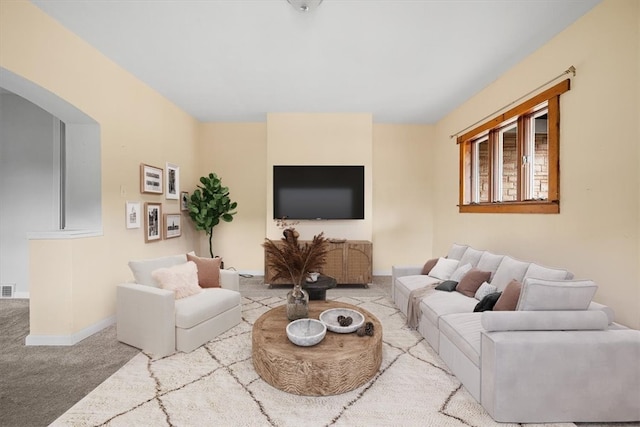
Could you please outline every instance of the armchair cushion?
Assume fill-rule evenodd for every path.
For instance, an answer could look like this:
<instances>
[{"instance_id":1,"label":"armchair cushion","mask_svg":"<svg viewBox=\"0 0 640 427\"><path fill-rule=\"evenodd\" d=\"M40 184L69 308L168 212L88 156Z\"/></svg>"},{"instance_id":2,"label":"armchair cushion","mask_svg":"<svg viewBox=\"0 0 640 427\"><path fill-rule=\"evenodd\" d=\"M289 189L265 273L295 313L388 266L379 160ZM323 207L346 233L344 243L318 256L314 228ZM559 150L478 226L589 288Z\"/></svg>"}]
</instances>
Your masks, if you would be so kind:
<instances>
[{"instance_id":1,"label":"armchair cushion","mask_svg":"<svg viewBox=\"0 0 640 427\"><path fill-rule=\"evenodd\" d=\"M198 283L201 288L205 288L220 287L220 271L221 259L220 257L208 258L199 257L191 254L186 255L188 261L193 261L197 267Z\"/></svg>"},{"instance_id":2,"label":"armchair cushion","mask_svg":"<svg viewBox=\"0 0 640 427\"><path fill-rule=\"evenodd\" d=\"M217 315L240 305L241 303L241 296L239 292L221 288L209 288L203 290L200 294L175 301L175 317L176 327L186 329L190 328L209 319L214 315Z\"/></svg>"}]
</instances>

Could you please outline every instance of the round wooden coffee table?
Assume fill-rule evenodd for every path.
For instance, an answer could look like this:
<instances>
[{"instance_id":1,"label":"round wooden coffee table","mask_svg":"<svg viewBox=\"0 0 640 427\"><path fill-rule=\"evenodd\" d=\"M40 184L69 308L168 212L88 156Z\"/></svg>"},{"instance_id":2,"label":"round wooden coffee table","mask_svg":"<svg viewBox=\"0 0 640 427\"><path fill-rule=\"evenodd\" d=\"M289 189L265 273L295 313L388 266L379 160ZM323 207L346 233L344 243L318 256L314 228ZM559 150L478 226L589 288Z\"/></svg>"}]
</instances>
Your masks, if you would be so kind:
<instances>
[{"instance_id":1,"label":"round wooden coffee table","mask_svg":"<svg viewBox=\"0 0 640 427\"><path fill-rule=\"evenodd\" d=\"M289 322L287 318L285 305L279 306L262 315L254 324L252 334L252 356L254 368L264 381L281 390L298 395L319 396L333 395L348 392L364 384L378 372L382 359L382 327L378 319L366 310L349 304L333 301L310 301L308 317L318 319L321 312L331 308L348 308L356 310L363 314L366 322L373 322L375 335L359 337L356 333L342 334L327 331L325 338L317 346L301 347L290 342L286 334L286 326Z\"/></svg>"}]
</instances>

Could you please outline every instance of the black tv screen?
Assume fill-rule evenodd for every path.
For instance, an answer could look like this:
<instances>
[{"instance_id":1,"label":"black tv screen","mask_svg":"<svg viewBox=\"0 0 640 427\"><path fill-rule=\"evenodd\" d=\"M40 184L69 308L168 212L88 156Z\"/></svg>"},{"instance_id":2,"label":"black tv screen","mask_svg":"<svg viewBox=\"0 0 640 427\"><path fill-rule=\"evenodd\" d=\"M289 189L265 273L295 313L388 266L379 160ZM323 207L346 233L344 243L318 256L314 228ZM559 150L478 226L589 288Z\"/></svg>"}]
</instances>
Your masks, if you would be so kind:
<instances>
[{"instance_id":1,"label":"black tv screen","mask_svg":"<svg viewBox=\"0 0 640 427\"><path fill-rule=\"evenodd\" d=\"M343 165L331 166L314 165L310 166L290 165L273 165L273 177L274 219L284 218L289 219L364 219L364 166L347 166Z\"/></svg>"}]
</instances>

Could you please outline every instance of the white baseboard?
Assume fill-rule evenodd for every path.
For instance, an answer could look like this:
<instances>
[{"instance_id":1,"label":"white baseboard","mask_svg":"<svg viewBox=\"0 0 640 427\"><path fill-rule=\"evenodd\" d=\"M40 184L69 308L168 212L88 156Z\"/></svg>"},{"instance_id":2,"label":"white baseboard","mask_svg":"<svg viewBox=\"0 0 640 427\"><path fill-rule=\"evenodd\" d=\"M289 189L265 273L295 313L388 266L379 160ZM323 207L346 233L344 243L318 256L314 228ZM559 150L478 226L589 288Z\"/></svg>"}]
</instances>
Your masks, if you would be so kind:
<instances>
[{"instance_id":1,"label":"white baseboard","mask_svg":"<svg viewBox=\"0 0 640 427\"><path fill-rule=\"evenodd\" d=\"M14 299L29 299L30 297L30 296L29 292L15 292L13 296Z\"/></svg>"},{"instance_id":2,"label":"white baseboard","mask_svg":"<svg viewBox=\"0 0 640 427\"><path fill-rule=\"evenodd\" d=\"M98 322L71 335L35 335L31 334L26 337L25 342L25 346L69 346L74 345L88 337L115 323L116 321L116 316L115 315Z\"/></svg>"}]
</instances>

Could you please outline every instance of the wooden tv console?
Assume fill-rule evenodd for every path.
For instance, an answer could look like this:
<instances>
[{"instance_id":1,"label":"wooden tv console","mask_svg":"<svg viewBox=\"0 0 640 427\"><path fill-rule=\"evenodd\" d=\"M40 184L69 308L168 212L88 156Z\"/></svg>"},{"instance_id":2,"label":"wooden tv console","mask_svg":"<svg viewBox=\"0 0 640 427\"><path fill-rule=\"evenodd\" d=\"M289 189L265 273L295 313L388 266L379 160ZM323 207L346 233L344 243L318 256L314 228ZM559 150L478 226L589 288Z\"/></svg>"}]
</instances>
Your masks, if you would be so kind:
<instances>
[{"instance_id":1,"label":"wooden tv console","mask_svg":"<svg viewBox=\"0 0 640 427\"><path fill-rule=\"evenodd\" d=\"M343 284L361 284L365 285L372 282L372 244L370 241L358 240L347 240L343 241L329 240L325 266L319 271L323 274L335 278L338 285ZM269 267L269 263L265 252L265 278L264 280L266 284L288 284L290 281L282 279L275 281L272 278L274 274ZM302 244L308 242L300 240L299 243Z\"/></svg>"}]
</instances>

